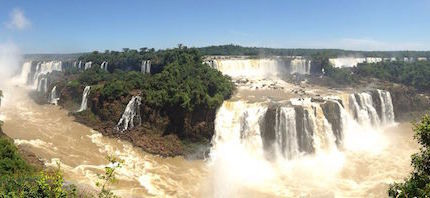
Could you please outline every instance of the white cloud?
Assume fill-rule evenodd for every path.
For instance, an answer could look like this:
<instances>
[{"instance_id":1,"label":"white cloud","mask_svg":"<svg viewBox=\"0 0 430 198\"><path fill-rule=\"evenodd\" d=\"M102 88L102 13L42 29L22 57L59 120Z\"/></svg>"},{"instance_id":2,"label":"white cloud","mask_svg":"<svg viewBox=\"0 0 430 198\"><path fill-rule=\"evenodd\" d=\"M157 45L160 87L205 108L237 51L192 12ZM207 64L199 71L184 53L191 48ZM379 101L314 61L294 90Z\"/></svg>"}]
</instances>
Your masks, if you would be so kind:
<instances>
[{"instance_id":1,"label":"white cloud","mask_svg":"<svg viewBox=\"0 0 430 198\"><path fill-rule=\"evenodd\" d=\"M7 28L11 29L15 29L22 30L28 28L31 24L31 23L25 16L23 11L19 9L14 9L10 14L10 21L6 23Z\"/></svg>"}]
</instances>

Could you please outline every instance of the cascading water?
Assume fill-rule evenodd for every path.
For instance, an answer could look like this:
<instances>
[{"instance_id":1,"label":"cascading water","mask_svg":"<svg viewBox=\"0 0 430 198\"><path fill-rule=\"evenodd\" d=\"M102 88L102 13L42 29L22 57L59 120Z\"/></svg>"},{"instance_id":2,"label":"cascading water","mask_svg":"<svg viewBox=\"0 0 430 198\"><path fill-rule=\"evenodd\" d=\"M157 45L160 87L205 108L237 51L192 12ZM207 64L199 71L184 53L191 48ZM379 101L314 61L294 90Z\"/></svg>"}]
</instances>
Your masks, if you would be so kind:
<instances>
[{"instance_id":1,"label":"cascading water","mask_svg":"<svg viewBox=\"0 0 430 198\"><path fill-rule=\"evenodd\" d=\"M141 67L141 72L144 73L150 74L151 66L151 60L144 60L143 62L142 60Z\"/></svg>"},{"instance_id":2,"label":"cascading water","mask_svg":"<svg viewBox=\"0 0 430 198\"><path fill-rule=\"evenodd\" d=\"M290 103L283 103L278 106L272 107L264 103L258 103L259 108L264 109L264 114L255 112L250 113L254 108L243 106L241 102L229 102L221 107L217 115L217 119L224 119L226 115L225 111L233 111L229 114L242 118L235 120L229 117L228 120L232 119L235 127L224 127L226 121L216 122L216 131L215 140L226 139L224 130L229 128L231 135L235 134L237 138L241 138L241 142L255 142L255 136L260 136L262 144L259 148L269 151L268 153L279 152L278 155L291 159L297 157L301 153L312 153L324 150L328 151L341 145L348 122L356 122L362 125L374 127L390 124L394 122L394 116L392 108L391 97L388 91L376 90L379 98L373 98L368 92L350 94L349 99L350 106L342 106L348 102L336 97L327 97L314 102L312 98L307 98L291 99ZM251 117L259 122L255 122L252 129L249 119L251 118L250 114L261 116L258 118ZM380 105L375 105L374 100L381 100ZM381 115L379 116L376 109L380 109ZM248 137L252 137L252 140L247 140ZM215 146L219 141L214 141ZM240 130L237 132L231 132L236 130Z\"/></svg>"},{"instance_id":3,"label":"cascading water","mask_svg":"<svg viewBox=\"0 0 430 198\"><path fill-rule=\"evenodd\" d=\"M136 121L138 126L139 125L141 124L140 107L142 99L140 96L133 96L132 98L127 105L125 110L123 114L116 127L116 130L123 132L129 129L130 129L134 128L135 124Z\"/></svg>"},{"instance_id":4,"label":"cascading water","mask_svg":"<svg viewBox=\"0 0 430 198\"><path fill-rule=\"evenodd\" d=\"M80 112L85 111L87 108L88 95L89 95L91 87L90 86L86 86L83 92L82 100L80 109L77 111Z\"/></svg>"},{"instance_id":5,"label":"cascading water","mask_svg":"<svg viewBox=\"0 0 430 198\"><path fill-rule=\"evenodd\" d=\"M31 74L33 75L28 75L30 80L28 82L33 84L34 88L38 88L39 87L38 82L39 82L41 77L45 76L49 73L53 72L54 71L62 71L62 62L60 61L49 61L47 62L38 62L35 68L34 73ZM22 70L22 72L27 72L23 70ZM23 75L25 74L20 74Z\"/></svg>"},{"instance_id":6,"label":"cascading water","mask_svg":"<svg viewBox=\"0 0 430 198\"><path fill-rule=\"evenodd\" d=\"M354 113L354 118L361 124L366 124L370 125L375 126L378 124L380 124L380 120L374 105L373 104L372 96L370 94L366 93L359 93L357 94L351 94L350 97L351 105L350 107Z\"/></svg>"},{"instance_id":7,"label":"cascading water","mask_svg":"<svg viewBox=\"0 0 430 198\"><path fill-rule=\"evenodd\" d=\"M394 110L393 106L390 92L379 90L377 90L379 96L382 104L381 105L381 114L382 122L385 124L389 124L394 122Z\"/></svg>"},{"instance_id":8,"label":"cascading water","mask_svg":"<svg viewBox=\"0 0 430 198\"><path fill-rule=\"evenodd\" d=\"M54 86L51 91L49 99L49 101L51 104L58 105L58 101L61 99L57 97L56 88L58 87Z\"/></svg>"},{"instance_id":9,"label":"cascading water","mask_svg":"<svg viewBox=\"0 0 430 198\"><path fill-rule=\"evenodd\" d=\"M47 78L45 77L41 77L40 79L39 77L37 88L37 92L40 93L47 93Z\"/></svg>"},{"instance_id":10,"label":"cascading water","mask_svg":"<svg viewBox=\"0 0 430 198\"><path fill-rule=\"evenodd\" d=\"M20 73L19 77L17 81L19 81L16 83L23 85L28 83L29 81L31 70L32 65L32 61L26 61L28 62L24 62L23 66L22 64L21 75Z\"/></svg>"},{"instance_id":11,"label":"cascading water","mask_svg":"<svg viewBox=\"0 0 430 198\"><path fill-rule=\"evenodd\" d=\"M249 78L274 78L282 76L288 74L310 74L311 68L311 61L307 59L299 57L295 57L291 58L275 58L253 59L220 59L208 60L204 62L212 67L217 69L223 73L223 74L228 75L234 78L246 77Z\"/></svg>"},{"instance_id":12,"label":"cascading water","mask_svg":"<svg viewBox=\"0 0 430 198\"><path fill-rule=\"evenodd\" d=\"M107 61L103 61L101 65L100 66L101 69L107 71L108 71L108 62Z\"/></svg>"},{"instance_id":13,"label":"cascading water","mask_svg":"<svg viewBox=\"0 0 430 198\"><path fill-rule=\"evenodd\" d=\"M296 59L292 59L290 63L290 74L310 74L311 68L311 61L306 59L300 58L294 58Z\"/></svg>"},{"instance_id":14,"label":"cascading water","mask_svg":"<svg viewBox=\"0 0 430 198\"><path fill-rule=\"evenodd\" d=\"M86 70L91 68L92 66L92 62L90 61L91 62L86 62L84 66L85 71Z\"/></svg>"},{"instance_id":15,"label":"cascading water","mask_svg":"<svg viewBox=\"0 0 430 198\"><path fill-rule=\"evenodd\" d=\"M296 113L294 108L290 107L282 107L277 109L276 116L276 124L275 126L276 136L275 136L278 149L281 154L288 159L292 159L298 157L299 153L300 153L299 146L298 142L296 141L298 137L296 127Z\"/></svg>"}]
</instances>

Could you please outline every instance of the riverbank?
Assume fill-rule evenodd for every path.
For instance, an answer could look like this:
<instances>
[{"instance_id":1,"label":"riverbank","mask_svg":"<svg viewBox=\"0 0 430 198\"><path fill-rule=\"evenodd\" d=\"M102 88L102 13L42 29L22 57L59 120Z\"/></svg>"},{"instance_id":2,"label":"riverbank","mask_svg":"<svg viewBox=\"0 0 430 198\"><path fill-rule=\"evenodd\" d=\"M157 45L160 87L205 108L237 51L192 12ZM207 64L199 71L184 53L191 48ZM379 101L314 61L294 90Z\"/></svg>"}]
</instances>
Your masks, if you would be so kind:
<instances>
[{"instance_id":1,"label":"riverbank","mask_svg":"<svg viewBox=\"0 0 430 198\"><path fill-rule=\"evenodd\" d=\"M45 168L46 168L43 162L36 154L31 151L31 148L29 148L23 145L18 145L17 147L19 155L30 165L36 168L36 170L42 170ZM8 141L13 142L13 139L9 137L4 133L3 132L1 125L0 126L0 139L4 139Z\"/></svg>"}]
</instances>

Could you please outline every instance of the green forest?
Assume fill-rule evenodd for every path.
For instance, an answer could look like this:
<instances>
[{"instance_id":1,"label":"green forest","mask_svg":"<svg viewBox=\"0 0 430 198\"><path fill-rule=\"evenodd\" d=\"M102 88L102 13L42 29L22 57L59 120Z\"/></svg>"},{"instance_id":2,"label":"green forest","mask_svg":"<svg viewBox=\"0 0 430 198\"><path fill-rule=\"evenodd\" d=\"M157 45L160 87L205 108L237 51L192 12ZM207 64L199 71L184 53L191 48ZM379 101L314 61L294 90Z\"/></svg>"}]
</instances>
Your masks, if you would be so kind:
<instances>
[{"instance_id":1,"label":"green forest","mask_svg":"<svg viewBox=\"0 0 430 198\"><path fill-rule=\"evenodd\" d=\"M430 85L430 61L420 61L410 62L396 61L394 62L363 63L357 65L357 67L349 68L334 68L332 65L328 64L324 66L325 75L336 83L344 85L352 85L356 84L360 82L360 80L365 80L369 78L375 78L384 81L403 84L404 85L412 87L422 92L428 92Z\"/></svg>"},{"instance_id":2,"label":"green forest","mask_svg":"<svg viewBox=\"0 0 430 198\"><path fill-rule=\"evenodd\" d=\"M305 56L310 57L316 55L322 55L328 58L332 58L348 56L378 57L388 57L386 58L395 57L401 58L406 57L430 57L430 51L355 51L351 50L331 49L307 49L297 48L293 49L277 48L251 47L245 47L238 45L231 44L229 45L211 46L199 48L199 51L204 55L234 55L257 56Z\"/></svg>"},{"instance_id":3,"label":"green forest","mask_svg":"<svg viewBox=\"0 0 430 198\"><path fill-rule=\"evenodd\" d=\"M154 107L179 107L192 112L196 106L201 106L209 108L216 108L222 104L223 100L229 98L233 91L234 87L229 77L223 75L218 71L203 63L202 57L197 49L182 47L176 49L155 51L152 49L143 48L139 51L126 49L122 52L115 52L107 51L104 53L93 53L85 55L78 59L88 61L93 61L93 67L81 73L76 81L70 82L68 86L94 85L101 94L100 100L114 100L127 95L133 90L141 90L145 103ZM140 73L140 65L142 60L151 60L153 67L159 69L153 70L152 75ZM99 66L105 60L109 61L109 67L112 73L101 70Z\"/></svg>"}]
</instances>

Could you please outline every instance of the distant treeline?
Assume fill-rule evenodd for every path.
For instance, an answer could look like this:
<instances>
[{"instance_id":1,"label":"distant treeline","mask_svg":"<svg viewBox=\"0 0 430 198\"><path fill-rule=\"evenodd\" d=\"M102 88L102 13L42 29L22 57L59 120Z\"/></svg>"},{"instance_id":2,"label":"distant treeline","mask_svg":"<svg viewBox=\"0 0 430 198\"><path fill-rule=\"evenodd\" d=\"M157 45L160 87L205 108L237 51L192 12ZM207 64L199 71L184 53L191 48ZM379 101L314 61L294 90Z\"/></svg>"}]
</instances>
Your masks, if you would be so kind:
<instances>
[{"instance_id":1,"label":"distant treeline","mask_svg":"<svg viewBox=\"0 0 430 198\"><path fill-rule=\"evenodd\" d=\"M72 61L76 60L85 53L74 53L72 54L28 54L24 55L24 60L41 61L49 61L53 60L68 61Z\"/></svg>"},{"instance_id":2,"label":"distant treeline","mask_svg":"<svg viewBox=\"0 0 430 198\"><path fill-rule=\"evenodd\" d=\"M361 80L364 80L368 78L374 78L386 81L403 84L409 86L413 87L420 91L428 92L430 85L430 61L418 61L412 62L397 61L393 62L364 63L359 63L357 67L347 68L334 68L330 63L324 67L325 75L339 85L349 85L357 83Z\"/></svg>"},{"instance_id":3,"label":"distant treeline","mask_svg":"<svg viewBox=\"0 0 430 198\"><path fill-rule=\"evenodd\" d=\"M421 91L429 91L430 83L430 62L428 61L405 62L399 61L394 62L381 62L372 64L366 63L360 64L355 69L354 73L359 76L366 77L371 77L402 84L414 87Z\"/></svg>"},{"instance_id":4,"label":"distant treeline","mask_svg":"<svg viewBox=\"0 0 430 198\"><path fill-rule=\"evenodd\" d=\"M217 55L226 56L230 55L235 56L306 56L308 57L319 56L328 58L345 57L355 56L360 57L384 57L388 58L395 57L399 58L408 57L425 57L430 58L430 51L360 51L336 49L309 49L297 48L293 49L256 47L242 47L244 46L230 44L230 45L209 46L207 47L196 48L202 56L211 55ZM128 58L135 59L138 55L140 59L150 59L155 57L156 52L159 54L166 50L156 50L153 48L147 48L145 47L138 50L126 48L121 51L111 51L107 50L103 52L96 51L89 53L59 54L29 54L24 56L25 59L34 60L76 60L80 57L81 60L86 60L89 55L94 58L94 54L104 55L102 54L121 55L131 55L126 57ZM110 61L105 59L101 60L104 56L99 56L100 61ZM129 62L136 64L132 59ZM125 54L121 54L121 52L128 52Z\"/></svg>"},{"instance_id":5,"label":"distant treeline","mask_svg":"<svg viewBox=\"0 0 430 198\"><path fill-rule=\"evenodd\" d=\"M200 52L204 55L220 55L255 56L304 56L311 57L316 55L331 58L350 56L377 57L387 57L385 58L396 57L400 58L407 57L430 57L430 51L358 51L335 49L303 49L299 48L295 49L270 48L258 47L245 47L231 44L229 45L212 46L206 47L198 48Z\"/></svg>"}]
</instances>

